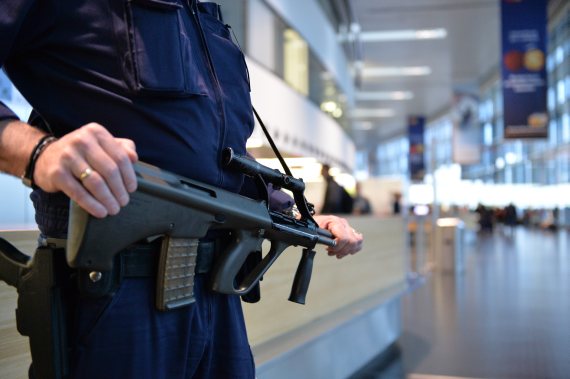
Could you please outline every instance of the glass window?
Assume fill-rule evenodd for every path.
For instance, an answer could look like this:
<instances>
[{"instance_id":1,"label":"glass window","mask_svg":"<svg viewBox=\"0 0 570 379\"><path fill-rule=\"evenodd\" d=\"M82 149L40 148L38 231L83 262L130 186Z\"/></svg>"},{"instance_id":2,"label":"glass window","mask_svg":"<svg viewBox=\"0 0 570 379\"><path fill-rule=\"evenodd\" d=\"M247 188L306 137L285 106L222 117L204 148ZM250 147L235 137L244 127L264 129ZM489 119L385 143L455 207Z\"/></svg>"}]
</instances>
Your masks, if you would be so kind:
<instances>
[{"instance_id":1,"label":"glass window","mask_svg":"<svg viewBox=\"0 0 570 379\"><path fill-rule=\"evenodd\" d=\"M564 51L562 46L558 46L555 51L555 59L556 65L560 65L563 62L564 58Z\"/></svg>"},{"instance_id":2,"label":"glass window","mask_svg":"<svg viewBox=\"0 0 570 379\"><path fill-rule=\"evenodd\" d=\"M279 17L261 0L248 0L247 21L247 38L246 51L249 56L281 78L291 87L308 98L322 110L336 120L345 130L349 130L349 123L347 117L347 108L346 97L340 89L331 73L329 73L300 34L289 26Z\"/></svg>"},{"instance_id":3,"label":"glass window","mask_svg":"<svg viewBox=\"0 0 570 379\"><path fill-rule=\"evenodd\" d=\"M493 141L493 127L491 123L488 122L484 124L483 131L483 139L484 145L488 146L492 145Z\"/></svg>"},{"instance_id":4,"label":"glass window","mask_svg":"<svg viewBox=\"0 0 570 379\"><path fill-rule=\"evenodd\" d=\"M546 63L547 71L550 72L554 69L554 59L552 58L552 54L548 54L547 56Z\"/></svg>"},{"instance_id":5,"label":"glass window","mask_svg":"<svg viewBox=\"0 0 570 379\"><path fill-rule=\"evenodd\" d=\"M548 130L548 139L549 143L551 146L556 145L557 141L557 122L554 120L550 120Z\"/></svg>"},{"instance_id":6,"label":"glass window","mask_svg":"<svg viewBox=\"0 0 570 379\"><path fill-rule=\"evenodd\" d=\"M570 142L570 131L569 116L568 114L564 114L561 119L560 132L560 134L561 142L565 143Z\"/></svg>"},{"instance_id":7,"label":"glass window","mask_svg":"<svg viewBox=\"0 0 570 379\"><path fill-rule=\"evenodd\" d=\"M555 110L556 104L556 100L555 91L551 88L550 87L547 91L547 98L548 110L552 112L553 111Z\"/></svg>"},{"instance_id":8,"label":"glass window","mask_svg":"<svg viewBox=\"0 0 570 379\"><path fill-rule=\"evenodd\" d=\"M289 28L283 31L283 38L284 42L283 47L284 55L284 78L287 83L302 94L307 96L309 92L309 50L307 42L294 30Z\"/></svg>"},{"instance_id":9,"label":"glass window","mask_svg":"<svg viewBox=\"0 0 570 379\"><path fill-rule=\"evenodd\" d=\"M564 104L566 101L566 96L565 81L563 80L559 80L557 83L557 103L560 104Z\"/></svg>"},{"instance_id":10,"label":"glass window","mask_svg":"<svg viewBox=\"0 0 570 379\"><path fill-rule=\"evenodd\" d=\"M270 70L279 75L282 71L280 69L279 58L282 54L280 51L281 42L283 37L281 31L282 24L279 20L261 0L249 0L248 7L247 38L247 42L246 46L248 55Z\"/></svg>"}]
</instances>

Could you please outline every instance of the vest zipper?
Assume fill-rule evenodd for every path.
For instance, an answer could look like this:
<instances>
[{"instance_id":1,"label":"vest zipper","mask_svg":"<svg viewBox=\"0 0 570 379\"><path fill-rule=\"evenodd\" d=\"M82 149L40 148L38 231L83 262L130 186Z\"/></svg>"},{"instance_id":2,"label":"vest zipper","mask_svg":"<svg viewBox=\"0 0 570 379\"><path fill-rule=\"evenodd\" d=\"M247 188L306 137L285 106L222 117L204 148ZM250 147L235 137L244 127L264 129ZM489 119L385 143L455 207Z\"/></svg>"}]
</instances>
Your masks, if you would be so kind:
<instances>
[{"instance_id":1,"label":"vest zipper","mask_svg":"<svg viewBox=\"0 0 570 379\"><path fill-rule=\"evenodd\" d=\"M222 160L222 152L225 146L224 145L226 130L226 119L223 104L221 86L214 68L213 62L207 42L203 30L198 13L197 6L192 0L187 0L188 5L196 23L199 31L201 41L205 50L208 63L208 70L214 85L214 91L217 108L221 126L220 130L219 143L217 149L217 161L219 165ZM224 177L222 174L222 168L218 172L218 185L223 187ZM192 6L193 4L197 7L196 8Z\"/></svg>"}]
</instances>

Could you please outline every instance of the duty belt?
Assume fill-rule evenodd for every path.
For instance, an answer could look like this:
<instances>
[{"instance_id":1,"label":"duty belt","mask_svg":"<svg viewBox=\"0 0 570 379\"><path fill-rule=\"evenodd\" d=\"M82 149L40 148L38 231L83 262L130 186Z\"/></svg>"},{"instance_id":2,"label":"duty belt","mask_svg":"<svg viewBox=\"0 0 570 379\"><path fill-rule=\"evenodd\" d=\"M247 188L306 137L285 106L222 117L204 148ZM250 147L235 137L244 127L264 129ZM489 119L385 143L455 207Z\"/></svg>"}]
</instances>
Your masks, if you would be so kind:
<instances>
[{"instance_id":1,"label":"duty belt","mask_svg":"<svg viewBox=\"0 0 570 379\"><path fill-rule=\"evenodd\" d=\"M113 292L117 289L124 278L133 278L156 277L156 305L159 310L169 310L193 303L195 300L193 291L195 274L207 274L211 270L216 252L219 248L218 240L204 242L194 239L183 239L165 237L149 242L133 244L116 255L113 271L102 272L79 269L79 289L82 294L92 297L99 297ZM44 246L59 247L65 246L66 240L48 238L41 241Z\"/></svg>"}]
</instances>

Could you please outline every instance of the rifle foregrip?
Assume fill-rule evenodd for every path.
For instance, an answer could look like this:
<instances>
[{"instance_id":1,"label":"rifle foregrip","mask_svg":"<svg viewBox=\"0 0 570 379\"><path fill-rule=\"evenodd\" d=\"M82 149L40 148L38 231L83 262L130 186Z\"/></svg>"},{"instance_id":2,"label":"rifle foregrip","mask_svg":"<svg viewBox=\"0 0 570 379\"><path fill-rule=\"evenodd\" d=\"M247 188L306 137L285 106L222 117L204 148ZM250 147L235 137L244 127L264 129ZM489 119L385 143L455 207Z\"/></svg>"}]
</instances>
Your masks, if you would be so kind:
<instances>
[{"instance_id":1,"label":"rifle foregrip","mask_svg":"<svg viewBox=\"0 0 570 379\"><path fill-rule=\"evenodd\" d=\"M301 304L305 304L305 300L309 285L312 273L313 263L316 251L308 249L304 249L302 255L300 262L296 271L291 291L289 298L289 301L295 302Z\"/></svg>"}]
</instances>

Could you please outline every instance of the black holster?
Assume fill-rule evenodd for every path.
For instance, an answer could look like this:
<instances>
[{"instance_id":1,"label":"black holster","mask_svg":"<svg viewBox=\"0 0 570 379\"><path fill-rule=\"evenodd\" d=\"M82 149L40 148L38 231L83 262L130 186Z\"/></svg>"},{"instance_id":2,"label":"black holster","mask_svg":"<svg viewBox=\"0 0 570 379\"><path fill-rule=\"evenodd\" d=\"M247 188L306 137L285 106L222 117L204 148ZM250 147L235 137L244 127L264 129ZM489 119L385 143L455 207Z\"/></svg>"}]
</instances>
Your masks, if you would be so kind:
<instances>
[{"instance_id":1,"label":"black holster","mask_svg":"<svg viewBox=\"0 0 570 379\"><path fill-rule=\"evenodd\" d=\"M70 272L65 261L65 253L63 248L42 247L38 248L32 260L5 240L0 238L0 271L0 279L15 287L19 293L16 314L17 328L20 334L29 337L29 341L33 364L31 369L33 378L42 379L64 379L69 376L68 349L66 327L70 309L67 303L70 298L68 292L70 288Z\"/></svg>"}]
</instances>

